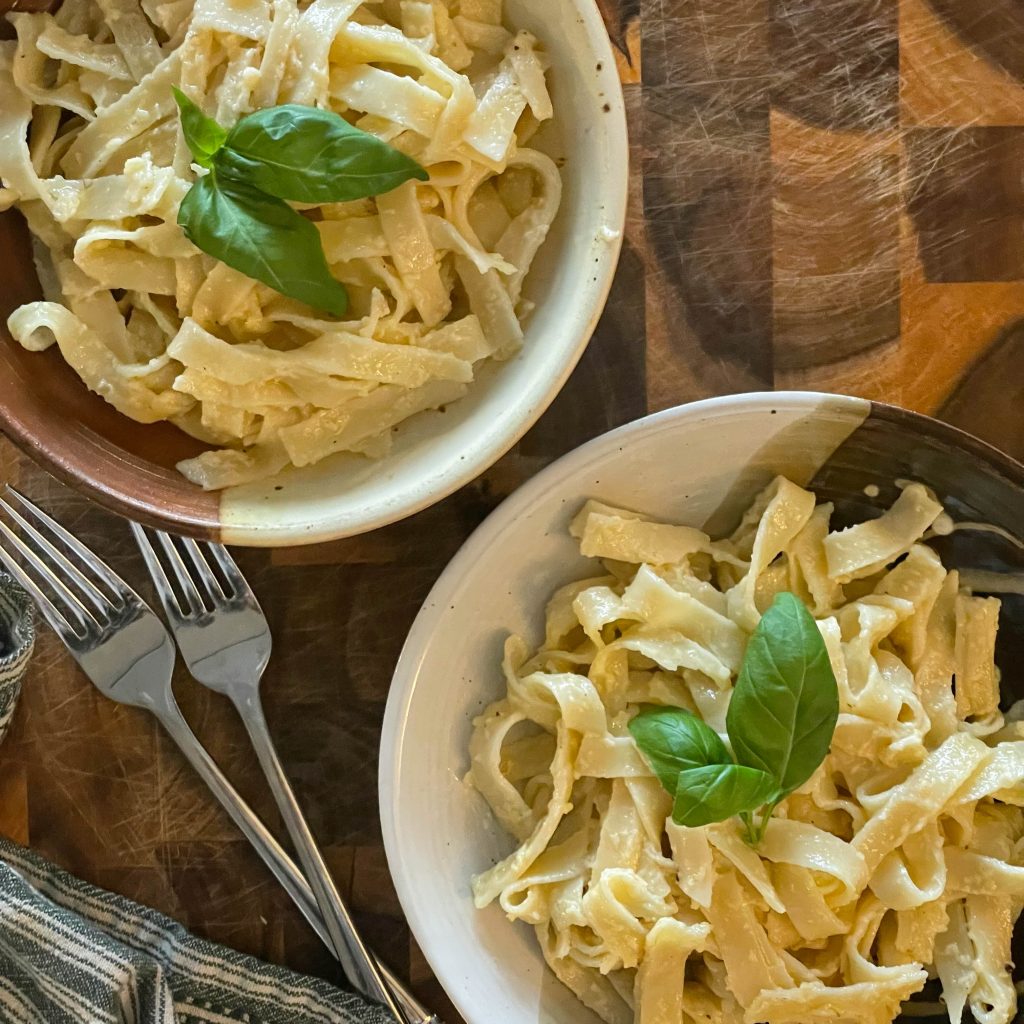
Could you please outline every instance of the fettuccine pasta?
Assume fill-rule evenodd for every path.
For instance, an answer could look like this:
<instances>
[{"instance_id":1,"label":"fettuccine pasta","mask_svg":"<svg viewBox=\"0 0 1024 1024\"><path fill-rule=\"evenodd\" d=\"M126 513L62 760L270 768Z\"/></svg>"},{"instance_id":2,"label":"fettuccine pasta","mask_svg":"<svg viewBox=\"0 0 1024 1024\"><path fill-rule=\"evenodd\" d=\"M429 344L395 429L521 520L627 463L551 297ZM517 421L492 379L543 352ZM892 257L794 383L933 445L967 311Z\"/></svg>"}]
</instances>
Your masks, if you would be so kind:
<instances>
[{"instance_id":1,"label":"fettuccine pasta","mask_svg":"<svg viewBox=\"0 0 1024 1024\"><path fill-rule=\"evenodd\" d=\"M142 424L166 419L215 448L179 465L186 477L210 490L251 481L343 451L378 457L387 452L395 425L464 396L482 360L511 357L523 343L521 320L531 311L522 284L560 204L561 178L551 158L526 143L553 111L544 78L548 60L532 35L505 28L499 0L66 0L55 13L10 13L18 41L0 42L0 207L17 206L28 220L45 300L20 307L9 319L10 332L24 347L39 351L54 343L87 387ZM349 320L334 321L207 256L188 241L176 222L178 207L196 175L178 123L172 88L176 85L208 114L227 126L252 110L291 102L328 108L414 158L430 172L429 183L408 182L383 196L311 209L331 271L350 293Z\"/></svg>"},{"instance_id":2,"label":"fettuccine pasta","mask_svg":"<svg viewBox=\"0 0 1024 1024\"><path fill-rule=\"evenodd\" d=\"M560 588L548 604L545 639L537 652L513 635L504 648L505 695L476 719L471 745L471 780L517 845L508 856L472 881L478 907L497 901L508 917L534 927L544 957L557 977L607 1024L812 1024L829 1021L890 1024L904 1001L937 975L951 1024L968 1008L979 1024L1008 1024L1016 1009L1016 995L1009 971L1011 932L1024 902L1024 731L999 712L999 676L994 657L1000 602L968 592L927 543L944 509L922 485L910 483L882 517L841 530L830 527L831 505L780 477L760 495L730 538L715 541L698 529L657 522L634 512L588 502L571 525L583 553L604 562L595 576ZM726 710L749 635L780 590L797 594L816 618L838 684L840 713L828 756L808 782L779 804L756 848L745 841L737 818L690 829L672 823L672 800L642 757L627 727L641 705L678 706L698 715L727 741Z\"/></svg>"}]
</instances>

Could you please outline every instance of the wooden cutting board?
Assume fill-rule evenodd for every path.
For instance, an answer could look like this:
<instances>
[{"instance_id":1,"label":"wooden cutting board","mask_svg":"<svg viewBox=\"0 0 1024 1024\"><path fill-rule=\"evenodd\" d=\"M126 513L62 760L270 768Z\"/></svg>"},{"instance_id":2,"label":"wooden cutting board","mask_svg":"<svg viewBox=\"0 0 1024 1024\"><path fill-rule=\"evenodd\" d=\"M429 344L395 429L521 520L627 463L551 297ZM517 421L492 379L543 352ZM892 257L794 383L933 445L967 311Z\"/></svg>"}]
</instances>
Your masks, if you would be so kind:
<instances>
[{"instance_id":1,"label":"wooden cutting board","mask_svg":"<svg viewBox=\"0 0 1024 1024\"><path fill-rule=\"evenodd\" d=\"M767 387L845 391L945 416L1024 457L1024 347L1016 327L1024 311L1024 7L1012 0L976 4L952 0L685 0L640 7L638 30L620 21L614 30L621 41L639 38L628 67L640 71L641 85L629 86L639 175L632 240L646 283L648 405L654 409L713 393Z\"/></svg>"},{"instance_id":2,"label":"wooden cutting board","mask_svg":"<svg viewBox=\"0 0 1024 1024\"><path fill-rule=\"evenodd\" d=\"M434 509L382 531L322 547L239 556L271 618L276 654L264 685L272 730L327 855L369 938L395 967L411 974L426 1000L456 1021L411 939L390 884L380 839L376 805L376 749L390 674L406 632L433 580L474 526L506 495L549 461L604 430L654 410L710 395L764 388L809 388L853 393L939 414L1024 459L1024 6L1008 0L601 0L624 82L632 136L632 201L627 242L605 317L582 363L551 409L516 449L480 479ZM217 941L336 980L339 973L270 877L150 719L98 697L51 637L44 634L11 736L0 749L0 828L91 881L151 904ZM142 587L144 574L124 525L67 492L4 446L0 448L0 475L10 474ZM268 820L276 819L242 734L225 703L182 680L178 690L186 712L215 755Z\"/></svg>"}]
</instances>

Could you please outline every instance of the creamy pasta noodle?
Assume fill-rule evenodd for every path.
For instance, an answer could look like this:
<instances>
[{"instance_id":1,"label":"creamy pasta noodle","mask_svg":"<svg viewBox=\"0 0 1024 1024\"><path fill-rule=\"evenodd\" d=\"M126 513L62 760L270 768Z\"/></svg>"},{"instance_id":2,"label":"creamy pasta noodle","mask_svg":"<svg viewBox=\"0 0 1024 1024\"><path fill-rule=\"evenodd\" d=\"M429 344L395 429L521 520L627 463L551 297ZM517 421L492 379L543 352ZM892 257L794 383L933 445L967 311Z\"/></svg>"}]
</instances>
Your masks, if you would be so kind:
<instances>
[{"instance_id":1,"label":"creamy pasta noodle","mask_svg":"<svg viewBox=\"0 0 1024 1024\"><path fill-rule=\"evenodd\" d=\"M531 34L503 26L501 0L64 0L56 13L10 13L18 41L0 42L0 205L20 208L31 228L45 300L20 307L8 320L12 335L29 350L54 344L88 387L139 423L167 420L216 448L178 466L189 479L210 490L263 478L289 465L305 466L342 450L376 457L388 451L393 426L419 412L445 405L466 393L482 360L509 358L522 344L523 281L559 207L561 183L554 161L527 143L553 111L545 82L546 56ZM175 85L224 126L254 110L293 102L330 109L415 159L431 173L429 183L410 182L374 199L322 205L311 210L331 272L349 290L349 320L330 320L202 253L175 223L179 204L196 177L171 92Z\"/></svg>"},{"instance_id":2,"label":"creamy pasta noodle","mask_svg":"<svg viewBox=\"0 0 1024 1024\"><path fill-rule=\"evenodd\" d=\"M477 719L471 743L471 780L519 846L472 882L478 907L497 901L508 916L533 926L547 963L562 982L608 1024L891 1022L906 999L937 975L951 1024L959 1024L966 1007L980 1024L1007 1024L1015 1013L1016 995L1009 971L1011 933L1024 899L1024 731L999 709L999 673L993 662L1000 601L970 594L926 542L945 521L940 503L920 484L908 484L882 517L841 530L830 529L831 505L780 477L755 502L731 537L716 542L701 531L588 501L571 526L583 554L603 560L603 573L560 588L548 605L544 643L533 653L519 636L508 639L503 662L508 692ZM748 638L781 590L798 595L816 619L838 686L839 714L828 755L809 780L778 805L758 846L747 843L735 818L695 828L673 823L671 798L648 767L627 727L641 705L686 708L726 738L726 712Z\"/></svg>"}]
</instances>

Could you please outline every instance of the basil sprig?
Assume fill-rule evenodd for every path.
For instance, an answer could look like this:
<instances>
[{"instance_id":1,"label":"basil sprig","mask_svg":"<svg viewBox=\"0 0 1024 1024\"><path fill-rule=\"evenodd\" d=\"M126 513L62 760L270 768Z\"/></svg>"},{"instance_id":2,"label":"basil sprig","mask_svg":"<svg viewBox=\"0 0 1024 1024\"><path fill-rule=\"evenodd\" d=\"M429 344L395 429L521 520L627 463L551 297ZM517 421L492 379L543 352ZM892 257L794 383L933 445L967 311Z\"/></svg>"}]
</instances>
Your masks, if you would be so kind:
<instances>
[{"instance_id":1,"label":"basil sprig","mask_svg":"<svg viewBox=\"0 0 1024 1024\"><path fill-rule=\"evenodd\" d=\"M838 688L825 644L817 625L803 603L790 592L778 595L750 639L730 703L726 723L731 744L738 761L776 775L782 796L791 792L808 780L827 755L839 712Z\"/></svg>"},{"instance_id":2,"label":"basil sprig","mask_svg":"<svg viewBox=\"0 0 1024 1024\"><path fill-rule=\"evenodd\" d=\"M205 252L246 275L262 282L277 291L336 316L344 315L348 302L346 289L330 273L315 225L281 200L232 179L221 179L213 172L197 181L184 198L179 209L178 221L191 241Z\"/></svg>"},{"instance_id":3,"label":"basil sprig","mask_svg":"<svg viewBox=\"0 0 1024 1024\"><path fill-rule=\"evenodd\" d=\"M781 592L767 610L751 638L731 698L726 724L733 755L715 731L691 713L681 708L657 707L643 709L629 724L630 731L647 762L673 798L673 820L680 825L694 827L741 816L752 845L762 840L771 813L781 800L808 780L827 755L839 713L838 689L825 644L811 614L795 595ZM760 823L755 826L752 812L762 808Z\"/></svg>"},{"instance_id":4,"label":"basil sprig","mask_svg":"<svg viewBox=\"0 0 1024 1024\"><path fill-rule=\"evenodd\" d=\"M173 91L180 113L183 135L196 163L206 168L212 168L214 155L225 145L228 132L213 119L203 114L199 107L190 100L175 86Z\"/></svg>"},{"instance_id":5,"label":"basil sprig","mask_svg":"<svg viewBox=\"0 0 1024 1024\"><path fill-rule=\"evenodd\" d=\"M773 799L778 787L774 776L762 770L736 764L719 735L700 719L682 708L652 707L642 710L630 723L629 728L638 746L665 789L674 796L673 819L677 824L694 827L720 821L739 813L755 810Z\"/></svg>"},{"instance_id":6,"label":"basil sprig","mask_svg":"<svg viewBox=\"0 0 1024 1024\"><path fill-rule=\"evenodd\" d=\"M227 135L221 158L222 168L233 176L247 181L262 191L285 200L307 203L343 202L386 193L411 179L426 181L429 175L418 163L373 135L351 125L338 115L321 109L295 104L287 104L258 111L241 118Z\"/></svg>"},{"instance_id":7,"label":"basil sprig","mask_svg":"<svg viewBox=\"0 0 1024 1024\"><path fill-rule=\"evenodd\" d=\"M284 201L311 203L343 202L388 192L410 179L427 180L428 174L418 163L369 133L360 130L332 112L293 103L261 110L243 117L229 130L203 114L179 89L174 89L184 136L195 162L209 171L188 192L180 205L178 221L189 240L204 252L281 293L340 317L349 304L345 287L330 274L315 225Z\"/></svg>"}]
</instances>

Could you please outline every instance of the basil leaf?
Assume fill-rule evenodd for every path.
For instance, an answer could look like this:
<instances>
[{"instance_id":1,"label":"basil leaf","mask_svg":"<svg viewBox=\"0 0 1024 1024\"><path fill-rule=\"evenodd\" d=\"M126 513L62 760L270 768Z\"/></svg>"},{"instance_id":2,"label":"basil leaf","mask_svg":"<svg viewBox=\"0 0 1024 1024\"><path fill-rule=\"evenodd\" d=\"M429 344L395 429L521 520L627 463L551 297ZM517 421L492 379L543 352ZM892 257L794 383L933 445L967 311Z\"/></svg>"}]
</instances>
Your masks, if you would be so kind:
<instances>
[{"instance_id":1,"label":"basil leaf","mask_svg":"<svg viewBox=\"0 0 1024 1024\"><path fill-rule=\"evenodd\" d=\"M833 736L839 709L838 690L824 641L810 613L796 596L786 592L778 594L750 639L727 713L727 729L737 762L776 777L780 798L803 784L824 760Z\"/></svg>"},{"instance_id":2,"label":"basil leaf","mask_svg":"<svg viewBox=\"0 0 1024 1024\"><path fill-rule=\"evenodd\" d=\"M185 140L196 162L205 167L211 167L213 162L212 158L224 144L229 133L214 120L205 116L197 105L190 100L179 88L173 86L173 93L180 112L180 119Z\"/></svg>"},{"instance_id":3,"label":"basil leaf","mask_svg":"<svg viewBox=\"0 0 1024 1024\"><path fill-rule=\"evenodd\" d=\"M767 803L777 794L777 782L773 776L757 769L731 763L691 768L678 773L672 816L675 823L680 826L695 827L722 821L741 813L753 811Z\"/></svg>"},{"instance_id":4,"label":"basil leaf","mask_svg":"<svg viewBox=\"0 0 1024 1024\"><path fill-rule=\"evenodd\" d=\"M681 708L651 706L643 709L630 722L628 728L643 756L667 791L674 796L677 786L676 781L680 772L699 767L732 763L732 757L717 733L695 715Z\"/></svg>"},{"instance_id":5,"label":"basil leaf","mask_svg":"<svg viewBox=\"0 0 1024 1024\"><path fill-rule=\"evenodd\" d=\"M343 315L347 308L347 294L343 285L330 275L316 226L281 200L267 195L238 182L220 180L214 171L197 181L184 198L179 209L178 222L189 239L203 251L244 274L260 281L279 292L337 316Z\"/></svg>"},{"instance_id":6,"label":"basil leaf","mask_svg":"<svg viewBox=\"0 0 1024 1024\"><path fill-rule=\"evenodd\" d=\"M296 104L287 104L257 111L240 119L228 134L225 147L217 153L216 167L222 174L245 182L269 194L287 200L308 203L341 202L389 192L409 179L427 180L429 175L418 163L371 134L355 127L333 112Z\"/></svg>"}]
</instances>

